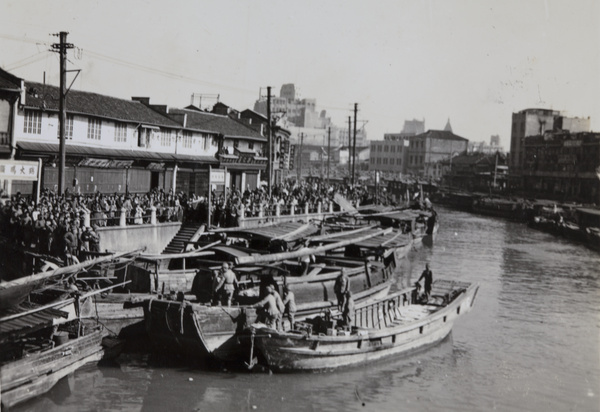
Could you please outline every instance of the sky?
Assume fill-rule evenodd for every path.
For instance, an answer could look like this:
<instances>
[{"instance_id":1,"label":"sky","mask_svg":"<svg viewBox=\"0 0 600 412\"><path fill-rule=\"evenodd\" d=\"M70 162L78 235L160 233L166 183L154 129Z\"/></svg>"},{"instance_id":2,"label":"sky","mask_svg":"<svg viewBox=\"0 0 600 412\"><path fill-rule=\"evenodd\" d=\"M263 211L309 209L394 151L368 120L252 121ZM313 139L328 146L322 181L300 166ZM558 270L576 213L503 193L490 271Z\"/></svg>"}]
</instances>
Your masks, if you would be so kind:
<instances>
[{"instance_id":1,"label":"sky","mask_svg":"<svg viewBox=\"0 0 600 412\"><path fill-rule=\"evenodd\" d=\"M294 83L302 98L316 98L318 110L325 110L337 126L344 127L357 102L359 127L364 124L369 140L383 139L383 133L401 132L405 120L425 120L425 129L443 129L449 119L455 134L473 141L487 141L498 133L505 150L510 146L511 114L531 107L559 110L572 117L590 117L593 131L600 131L600 3L596 0L426 0L422 1L404 0L306 0L294 2L270 0L179 0L171 2L150 0L52 0L0 0L0 67L26 80L43 82L45 72L47 83L59 85L59 55L48 50L59 38L51 35L65 30L75 48L68 53L68 70L81 69L72 88L128 99L134 96L150 97L152 103L185 108L191 101L191 94L219 95L219 100L238 110L252 108L256 99L271 85L273 95L279 95L281 84ZM69 72L69 82L76 76Z\"/></svg>"}]
</instances>

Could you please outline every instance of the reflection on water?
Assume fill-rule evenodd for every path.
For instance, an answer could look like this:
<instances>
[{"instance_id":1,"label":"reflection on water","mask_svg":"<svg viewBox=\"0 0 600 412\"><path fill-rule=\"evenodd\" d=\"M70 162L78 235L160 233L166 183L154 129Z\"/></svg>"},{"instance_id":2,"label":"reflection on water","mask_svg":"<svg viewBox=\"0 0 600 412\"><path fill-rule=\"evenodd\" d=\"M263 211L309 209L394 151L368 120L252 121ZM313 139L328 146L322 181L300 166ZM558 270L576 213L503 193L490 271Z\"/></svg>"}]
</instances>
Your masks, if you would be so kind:
<instances>
[{"instance_id":1,"label":"reflection on water","mask_svg":"<svg viewBox=\"0 0 600 412\"><path fill-rule=\"evenodd\" d=\"M114 411L244 411L433 410L476 411L497 409L504 411L599 410L600 382L600 290L599 279L600 255L579 245L532 230L521 224L442 209L440 233L435 245L416 249L399 267L395 288L409 287L418 279L426 263L430 263L434 276L479 283L480 287L474 310L458 321L451 336L432 349L402 358L393 358L364 366L344 369L334 373L276 375L190 368L185 364L164 364L147 355L121 355L117 366L85 367L58 385L46 395L15 409L50 412L91 410Z\"/></svg>"}]
</instances>

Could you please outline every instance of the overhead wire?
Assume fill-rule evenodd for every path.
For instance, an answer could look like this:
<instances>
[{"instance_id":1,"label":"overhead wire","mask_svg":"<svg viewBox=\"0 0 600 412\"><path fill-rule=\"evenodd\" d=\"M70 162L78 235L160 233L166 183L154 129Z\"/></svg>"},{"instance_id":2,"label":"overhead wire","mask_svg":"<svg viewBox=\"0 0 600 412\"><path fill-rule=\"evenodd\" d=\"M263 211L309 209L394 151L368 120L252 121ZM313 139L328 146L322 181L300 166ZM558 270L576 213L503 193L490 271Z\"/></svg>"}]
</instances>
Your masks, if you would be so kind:
<instances>
[{"instance_id":1,"label":"overhead wire","mask_svg":"<svg viewBox=\"0 0 600 412\"><path fill-rule=\"evenodd\" d=\"M87 54L93 57L115 64L149 73L155 74L178 80L190 82L197 84L214 86L233 91L246 93L255 95L256 91L241 87L228 85L220 83L203 80L183 75L165 70L147 66L122 59L106 55L101 53L86 49ZM0 34L0 38L50 47L51 43L38 40L4 34ZM44 56L29 61L25 61L30 58L21 59L22 60L6 66L5 70L14 70L41 60ZM341 111L352 111L352 107L341 107L334 105L327 104L325 105L321 104L320 107L330 110ZM78 49L78 53L75 57L81 57L82 53L82 49ZM77 65L70 60L71 64ZM37 54L44 53L43 51Z\"/></svg>"}]
</instances>

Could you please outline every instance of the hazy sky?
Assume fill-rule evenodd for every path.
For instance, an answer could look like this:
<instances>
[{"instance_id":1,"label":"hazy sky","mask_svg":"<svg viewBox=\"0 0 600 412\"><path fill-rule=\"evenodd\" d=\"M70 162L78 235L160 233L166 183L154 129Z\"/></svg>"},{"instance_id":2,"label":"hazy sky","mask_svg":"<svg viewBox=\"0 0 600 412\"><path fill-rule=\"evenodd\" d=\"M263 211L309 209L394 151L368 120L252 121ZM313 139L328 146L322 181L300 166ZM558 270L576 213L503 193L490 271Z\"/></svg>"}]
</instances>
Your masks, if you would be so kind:
<instances>
[{"instance_id":1,"label":"hazy sky","mask_svg":"<svg viewBox=\"0 0 600 412\"><path fill-rule=\"evenodd\" d=\"M275 96L283 83L294 83L303 97L317 98L317 109L326 109L336 123L344 128L355 102L359 105L358 121L368 121L366 128L369 139L381 139L385 132L400 132L405 119L425 119L426 129L442 129L449 117L455 133L474 141L488 140L492 134L500 134L503 146L509 148L511 113L535 106L564 111L570 116L592 117L592 128L600 132L600 3L596 0L475 0L311 1L239 1L181 0L175 1L133 0L61 1L0 0L0 67L28 80L42 81L44 72L49 83L58 84L58 56L47 49L59 39L49 34L68 31L68 40L78 48L69 52L69 69L83 69L73 88L129 99L133 96L148 96L152 103L183 107L189 104L191 93L219 94L222 102L238 109L252 108L261 88L272 85Z\"/></svg>"}]
</instances>

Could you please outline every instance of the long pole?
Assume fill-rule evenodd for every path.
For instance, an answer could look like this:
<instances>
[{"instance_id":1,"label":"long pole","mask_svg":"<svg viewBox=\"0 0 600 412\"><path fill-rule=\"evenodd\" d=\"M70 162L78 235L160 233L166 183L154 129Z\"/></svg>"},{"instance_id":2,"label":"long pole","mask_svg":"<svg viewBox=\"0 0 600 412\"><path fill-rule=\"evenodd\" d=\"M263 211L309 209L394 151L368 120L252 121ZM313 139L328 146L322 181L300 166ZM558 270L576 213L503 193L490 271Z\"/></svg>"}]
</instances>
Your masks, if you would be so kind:
<instances>
[{"instance_id":1,"label":"long pole","mask_svg":"<svg viewBox=\"0 0 600 412\"><path fill-rule=\"evenodd\" d=\"M356 102L354 105L354 124L353 143L353 147L352 154L353 152L352 173L352 184L354 187L355 181L355 174L356 152L356 145L357 123L357 108L358 104Z\"/></svg>"},{"instance_id":2,"label":"long pole","mask_svg":"<svg viewBox=\"0 0 600 412\"><path fill-rule=\"evenodd\" d=\"M494 190L496 187L497 169L498 163L498 152L496 152L495 165L494 175L493 186Z\"/></svg>"},{"instance_id":3,"label":"long pole","mask_svg":"<svg viewBox=\"0 0 600 412\"><path fill-rule=\"evenodd\" d=\"M302 133L300 133L300 139L301 137L300 145L300 149L298 155L299 162L298 181L298 185L300 182L300 180L302 176L302 158L303 146L303 142L304 134Z\"/></svg>"},{"instance_id":4,"label":"long pole","mask_svg":"<svg viewBox=\"0 0 600 412\"><path fill-rule=\"evenodd\" d=\"M59 149L59 161L58 192L59 195L63 194L65 187L65 174L66 152L65 142L66 120L66 59L67 45L66 40L68 32L59 32L60 42L58 46L60 58L60 83L59 106L59 130L60 134Z\"/></svg>"},{"instance_id":5,"label":"long pole","mask_svg":"<svg viewBox=\"0 0 600 412\"><path fill-rule=\"evenodd\" d=\"M348 116L348 168L349 166L348 173L349 179L351 178L352 174L351 146L351 118L352 117Z\"/></svg>"},{"instance_id":6,"label":"long pole","mask_svg":"<svg viewBox=\"0 0 600 412\"><path fill-rule=\"evenodd\" d=\"M331 131L331 127L329 127L328 130L328 138L327 163L327 183L329 186L330 182L330 145Z\"/></svg>"},{"instance_id":7,"label":"long pole","mask_svg":"<svg viewBox=\"0 0 600 412\"><path fill-rule=\"evenodd\" d=\"M320 181L321 186L323 185L324 175L325 175L324 170L324 143L325 135L323 135L323 139L321 149L321 160Z\"/></svg>"},{"instance_id":8,"label":"long pole","mask_svg":"<svg viewBox=\"0 0 600 412\"><path fill-rule=\"evenodd\" d=\"M272 192L273 168L273 146L271 124L271 89L270 85L267 89L267 126L268 140L269 150L268 148L269 156L269 160L268 165L269 171L268 190L269 198L271 198Z\"/></svg>"},{"instance_id":9,"label":"long pole","mask_svg":"<svg viewBox=\"0 0 600 412\"><path fill-rule=\"evenodd\" d=\"M212 186L211 179L212 169L211 165L209 165L208 174L208 184L207 205L207 227L206 225L207 230L210 229L211 224L212 206Z\"/></svg>"}]
</instances>

